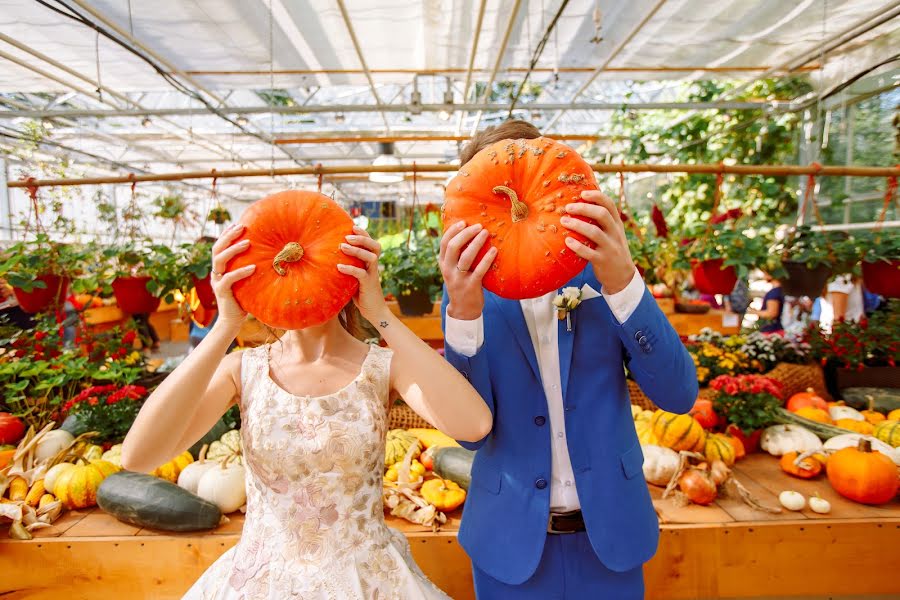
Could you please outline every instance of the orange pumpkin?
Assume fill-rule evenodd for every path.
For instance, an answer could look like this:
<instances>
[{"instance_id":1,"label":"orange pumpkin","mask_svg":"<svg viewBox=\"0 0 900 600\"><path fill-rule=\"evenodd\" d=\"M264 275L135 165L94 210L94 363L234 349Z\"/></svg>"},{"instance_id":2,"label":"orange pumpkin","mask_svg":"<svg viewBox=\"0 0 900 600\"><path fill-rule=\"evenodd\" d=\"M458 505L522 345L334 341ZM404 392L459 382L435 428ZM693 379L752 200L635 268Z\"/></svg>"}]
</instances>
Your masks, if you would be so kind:
<instances>
[{"instance_id":1,"label":"orange pumpkin","mask_svg":"<svg viewBox=\"0 0 900 600\"><path fill-rule=\"evenodd\" d=\"M803 417L817 422L829 424L832 423L830 416L826 410L809 406L797 409L796 414Z\"/></svg>"},{"instance_id":2,"label":"orange pumpkin","mask_svg":"<svg viewBox=\"0 0 900 600\"><path fill-rule=\"evenodd\" d=\"M793 476L804 479L810 479L815 477L821 473L823 469L823 464L814 457L808 457L796 465L795 461L798 456L798 452L789 452L781 456L780 463L781 469L786 473Z\"/></svg>"},{"instance_id":3,"label":"orange pumpkin","mask_svg":"<svg viewBox=\"0 0 900 600\"><path fill-rule=\"evenodd\" d=\"M250 239L250 248L229 261L228 270L232 271L254 263L256 270L247 278L236 283L233 288L235 298L243 309L270 327L284 329L299 329L322 324L336 316L358 290L357 279L336 270L339 263L362 267L362 262L343 253L339 247L352 232L353 222L349 215L331 199L317 192L290 190L271 195L251 205L243 214L240 221L246 227L240 239Z\"/></svg>"},{"instance_id":4,"label":"orange pumpkin","mask_svg":"<svg viewBox=\"0 0 900 600\"><path fill-rule=\"evenodd\" d=\"M735 450L735 459L740 460L746 456L746 450L742 441L738 438L729 434L725 434L725 438L731 443Z\"/></svg>"},{"instance_id":5,"label":"orange pumpkin","mask_svg":"<svg viewBox=\"0 0 900 600\"><path fill-rule=\"evenodd\" d=\"M834 422L834 425L843 429L867 435L871 435L873 432L875 427L871 422L845 418L843 419L839 419Z\"/></svg>"},{"instance_id":6,"label":"orange pumpkin","mask_svg":"<svg viewBox=\"0 0 900 600\"><path fill-rule=\"evenodd\" d=\"M874 399L870 397L867 410L862 410L861 413L867 422L870 423L874 426L883 421L886 420L886 416L880 412L876 411L874 408Z\"/></svg>"},{"instance_id":7,"label":"orange pumpkin","mask_svg":"<svg viewBox=\"0 0 900 600\"><path fill-rule=\"evenodd\" d=\"M476 265L491 246L498 247L498 254L491 268L483 280L484 287L502 297L510 299L534 298L561 287L581 271L587 263L566 247L565 239L568 235L587 245L587 240L563 227L560 220L568 203L579 202L581 191L598 189L595 178L589 165L570 147L545 137L530 140L503 140L484 148L465 165L447 187L443 209L444 225L448 228L461 219L468 225L480 222L490 234L490 243L484 245L476 260Z\"/></svg>"},{"instance_id":8,"label":"orange pumpkin","mask_svg":"<svg viewBox=\"0 0 900 600\"><path fill-rule=\"evenodd\" d=\"M863 437L856 448L850 447L839 450L828 459L827 474L829 482L838 493L856 502L876 505L888 502L894 498L897 493L899 483L897 467L887 455L872 450L870 441Z\"/></svg>"},{"instance_id":9,"label":"orange pumpkin","mask_svg":"<svg viewBox=\"0 0 900 600\"><path fill-rule=\"evenodd\" d=\"M887 417L886 420L895 421L900 421L900 409L895 409L891 411L890 412Z\"/></svg>"},{"instance_id":10,"label":"orange pumpkin","mask_svg":"<svg viewBox=\"0 0 900 600\"><path fill-rule=\"evenodd\" d=\"M788 411L797 413L799 409L806 407L811 407L821 409L827 412L828 408L828 404L826 400L817 395L813 388L807 388L806 392L800 392L793 395L789 399L786 407Z\"/></svg>"}]
</instances>

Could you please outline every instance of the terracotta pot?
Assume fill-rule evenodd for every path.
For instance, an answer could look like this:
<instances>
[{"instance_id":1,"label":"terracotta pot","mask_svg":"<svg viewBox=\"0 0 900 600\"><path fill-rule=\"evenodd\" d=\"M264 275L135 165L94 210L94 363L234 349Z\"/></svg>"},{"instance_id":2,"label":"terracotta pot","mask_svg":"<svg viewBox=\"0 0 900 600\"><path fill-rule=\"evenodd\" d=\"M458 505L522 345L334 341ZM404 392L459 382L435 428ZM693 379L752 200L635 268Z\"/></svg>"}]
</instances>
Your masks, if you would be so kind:
<instances>
[{"instance_id":1,"label":"terracotta pot","mask_svg":"<svg viewBox=\"0 0 900 600\"><path fill-rule=\"evenodd\" d=\"M740 440L744 446L745 450L748 454L759 451L759 441L763 430L757 430L752 432L748 435L743 432L740 428L732 424L726 428L726 433L727 433Z\"/></svg>"},{"instance_id":2,"label":"terracotta pot","mask_svg":"<svg viewBox=\"0 0 900 600\"><path fill-rule=\"evenodd\" d=\"M820 265L811 269L801 262L785 260L783 266L787 274L786 278L781 281L783 290L786 296L816 298L820 296L832 272L832 268L827 265Z\"/></svg>"},{"instance_id":3,"label":"terracotta pot","mask_svg":"<svg viewBox=\"0 0 900 600\"><path fill-rule=\"evenodd\" d=\"M431 297L425 290L415 289L408 295L401 294L397 299L400 310L403 315L417 317L432 313L433 307L433 302Z\"/></svg>"},{"instance_id":4,"label":"terracotta pot","mask_svg":"<svg viewBox=\"0 0 900 600\"><path fill-rule=\"evenodd\" d=\"M197 294L198 299L202 306L207 309L215 309L217 305L215 294L211 286L211 280L209 274L205 278L201 279L192 276L193 283Z\"/></svg>"},{"instance_id":5,"label":"terracotta pot","mask_svg":"<svg viewBox=\"0 0 900 600\"><path fill-rule=\"evenodd\" d=\"M28 313L37 313L42 312L53 306L60 306L64 301L70 281L69 278L52 274L38 275L37 280L43 282L46 287L42 288L34 288L31 292L26 292L18 288L13 289L14 294L22 310Z\"/></svg>"},{"instance_id":6,"label":"terracotta pot","mask_svg":"<svg viewBox=\"0 0 900 600\"><path fill-rule=\"evenodd\" d=\"M131 314L148 314L156 311L160 303L160 299L155 297L148 291L146 286L151 278L143 275L143 277L119 277L111 283L118 306L122 311Z\"/></svg>"},{"instance_id":7,"label":"terracotta pot","mask_svg":"<svg viewBox=\"0 0 900 600\"><path fill-rule=\"evenodd\" d=\"M895 260L888 262L884 261L870 262L862 262L862 271L864 283L868 291L889 298L900 298L900 260Z\"/></svg>"},{"instance_id":8,"label":"terracotta pot","mask_svg":"<svg viewBox=\"0 0 900 600\"><path fill-rule=\"evenodd\" d=\"M730 294L733 290L737 282L737 274L735 268L732 266L723 267L724 259L715 259L695 263L692 267L692 272L696 289L701 293L706 294Z\"/></svg>"}]
</instances>

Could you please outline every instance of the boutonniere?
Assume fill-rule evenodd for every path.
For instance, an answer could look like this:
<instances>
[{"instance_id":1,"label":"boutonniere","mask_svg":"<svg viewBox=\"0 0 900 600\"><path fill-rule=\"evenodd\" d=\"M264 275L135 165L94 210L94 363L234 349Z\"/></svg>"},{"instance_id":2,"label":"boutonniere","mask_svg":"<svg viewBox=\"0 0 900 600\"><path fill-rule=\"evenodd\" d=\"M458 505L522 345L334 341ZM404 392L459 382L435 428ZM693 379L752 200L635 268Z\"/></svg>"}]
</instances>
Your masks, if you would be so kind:
<instances>
[{"instance_id":1,"label":"boutonniere","mask_svg":"<svg viewBox=\"0 0 900 600\"><path fill-rule=\"evenodd\" d=\"M575 310L580 304L582 300L582 290L575 287L566 287L561 291L553 301L553 305L556 307L558 319L561 320L565 319L568 333L572 331L571 320L571 312Z\"/></svg>"}]
</instances>

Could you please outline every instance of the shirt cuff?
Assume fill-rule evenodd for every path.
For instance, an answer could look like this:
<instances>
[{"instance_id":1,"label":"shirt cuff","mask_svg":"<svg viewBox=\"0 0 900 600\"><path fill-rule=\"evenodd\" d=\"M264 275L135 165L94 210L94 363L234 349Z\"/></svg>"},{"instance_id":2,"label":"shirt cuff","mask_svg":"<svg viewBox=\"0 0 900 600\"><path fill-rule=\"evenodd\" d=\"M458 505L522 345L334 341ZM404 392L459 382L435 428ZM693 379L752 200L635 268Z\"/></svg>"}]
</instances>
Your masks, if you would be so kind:
<instances>
[{"instance_id":1,"label":"shirt cuff","mask_svg":"<svg viewBox=\"0 0 900 600\"><path fill-rule=\"evenodd\" d=\"M445 343L451 347L457 353L467 357L475 356L483 344L484 336L483 315L474 320L461 320L453 318L447 315L445 321Z\"/></svg>"},{"instance_id":2,"label":"shirt cuff","mask_svg":"<svg viewBox=\"0 0 900 600\"><path fill-rule=\"evenodd\" d=\"M601 287L601 292L614 315L620 324L625 323L634 312L642 300L646 285L636 268L633 277L629 284L622 290L614 294L606 294Z\"/></svg>"}]
</instances>

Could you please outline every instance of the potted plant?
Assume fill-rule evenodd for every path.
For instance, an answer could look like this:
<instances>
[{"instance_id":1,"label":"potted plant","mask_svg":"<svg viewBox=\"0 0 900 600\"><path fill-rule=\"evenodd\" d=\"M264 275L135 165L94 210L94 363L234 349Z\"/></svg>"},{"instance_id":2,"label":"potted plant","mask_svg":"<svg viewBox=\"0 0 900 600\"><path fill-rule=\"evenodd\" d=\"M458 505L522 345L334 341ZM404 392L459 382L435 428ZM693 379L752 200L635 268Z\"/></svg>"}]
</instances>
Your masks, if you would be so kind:
<instances>
[{"instance_id":1,"label":"potted plant","mask_svg":"<svg viewBox=\"0 0 900 600\"><path fill-rule=\"evenodd\" d=\"M119 307L124 312L132 314L146 314L156 311L163 297L170 302L174 299L174 290L178 288L180 273L179 257L176 252L165 246L143 244L132 242L124 245L108 247L105 252L107 258L111 259L113 275L112 288Z\"/></svg>"},{"instance_id":2,"label":"potted plant","mask_svg":"<svg viewBox=\"0 0 900 600\"><path fill-rule=\"evenodd\" d=\"M383 270L382 280L385 285L385 291L395 297L403 314L409 316L421 316L432 312L434 303L443 283L438 263L439 245L439 238L429 236L423 231L412 238L409 245L404 241L383 251L381 258Z\"/></svg>"},{"instance_id":3,"label":"potted plant","mask_svg":"<svg viewBox=\"0 0 900 600\"><path fill-rule=\"evenodd\" d=\"M220 204L211 209L207 217L207 221L220 225L224 224L232 219L230 212L223 206Z\"/></svg>"},{"instance_id":4,"label":"potted plant","mask_svg":"<svg viewBox=\"0 0 900 600\"><path fill-rule=\"evenodd\" d=\"M183 290L188 290L192 285L196 290L197 296L202 306L207 309L214 309L216 305L216 297L211 285L210 275L211 271L212 241L201 241L194 244L186 244L182 245L184 263L182 268L187 277L188 281L184 281L179 287Z\"/></svg>"},{"instance_id":5,"label":"potted plant","mask_svg":"<svg viewBox=\"0 0 900 600\"><path fill-rule=\"evenodd\" d=\"M791 229L784 238L773 246L773 255L780 257L782 269L780 280L785 293L789 296L814 298L819 296L832 274L842 272L847 257L839 255L838 248L846 248L846 235L839 232L814 232L808 224Z\"/></svg>"},{"instance_id":6,"label":"potted plant","mask_svg":"<svg viewBox=\"0 0 900 600\"><path fill-rule=\"evenodd\" d=\"M60 243L52 240L45 233L40 233L34 239L17 243L7 248L3 254L3 260L0 264L0 278L4 278L10 285L20 306L25 312L34 313L42 312L54 306L61 306L64 301L73 275L80 270L82 255L80 246Z\"/></svg>"},{"instance_id":7,"label":"potted plant","mask_svg":"<svg viewBox=\"0 0 900 600\"><path fill-rule=\"evenodd\" d=\"M885 233L881 231L873 231L866 234L856 234L861 246L862 269L863 281L867 290L873 293L889 298L900 298L900 236L897 232Z\"/></svg>"},{"instance_id":8,"label":"potted plant","mask_svg":"<svg viewBox=\"0 0 900 600\"><path fill-rule=\"evenodd\" d=\"M713 402L715 411L728 423L726 432L740 439L748 453L756 451L762 431L766 427L774 423L777 411L781 404L782 395L779 383L764 376L753 375L728 376L724 375L711 380L710 387L717 392Z\"/></svg>"},{"instance_id":9,"label":"potted plant","mask_svg":"<svg viewBox=\"0 0 900 600\"><path fill-rule=\"evenodd\" d=\"M167 221L172 223L172 243L176 239L178 228L195 222L195 213L191 210L187 200L182 195L175 193L170 193L159 196L153 200L152 204L154 208L153 216L163 221Z\"/></svg>"},{"instance_id":10,"label":"potted plant","mask_svg":"<svg viewBox=\"0 0 900 600\"><path fill-rule=\"evenodd\" d=\"M732 224L723 222L710 227L705 232L688 243L683 252L689 261L696 289L703 294L730 294L739 278L746 278L752 269L765 265L770 262L768 246L761 232L751 230L741 231Z\"/></svg>"},{"instance_id":11,"label":"potted plant","mask_svg":"<svg viewBox=\"0 0 900 600\"><path fill-rule=\"evenodd\" d=\"M62 407L62 413L66 418L63 429L74 428L73 436L89 431L97 432L98 442L103 442L105 447L121 442L134 422L148 391L145 387L138 385L112 383L104 385L97 385L86 388L70 399Z\"/></svg>"}]
</instances>

